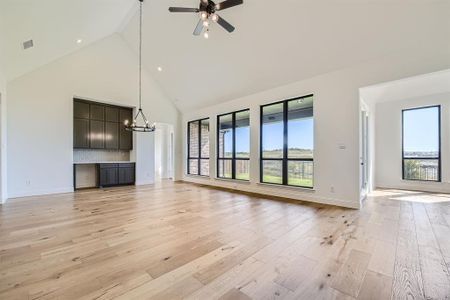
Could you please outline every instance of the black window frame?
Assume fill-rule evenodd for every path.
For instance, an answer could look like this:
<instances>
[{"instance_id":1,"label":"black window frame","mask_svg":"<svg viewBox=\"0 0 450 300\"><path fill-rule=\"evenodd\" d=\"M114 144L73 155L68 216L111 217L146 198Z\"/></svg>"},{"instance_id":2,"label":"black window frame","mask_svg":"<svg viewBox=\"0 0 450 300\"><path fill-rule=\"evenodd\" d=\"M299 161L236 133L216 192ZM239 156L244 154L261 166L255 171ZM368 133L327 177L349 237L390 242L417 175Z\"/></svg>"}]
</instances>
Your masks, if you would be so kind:
<instances>
[{"instance_id":1,"label":"black window frame","mask_svg":"<svg viewBox=\"0 0 450 300\"><path fill-rule=\"evenodd\" d=\"M402 109L402 180L409 181L433 182L442 182L442 172L441 155L442 147L441 142L442 144L441 137L441 115L442 111L441 109L441 105L431 105L427 106L423 106L405 109ZM405 157L404 144L404 137L405 133L404 122L404 116L405 112L410 111L424 109L428 109L431 108L438 108L438 137L439 141L438 145L439 145L438 157ZM438 160L438 169L437 180L415 179L405 178L405 160Z\"/></svg>"},{"instance_id":2,"label":"black window frame","mask_svg":"<svg viewBox=\"0 0 450 300\"><path fill-rule=\"evenodd\" d=\"M263 105L260 106L260 167L260 182L266 184L276 185L283 186L295 187L307 189L314 189L315 178L314 157L314 147L313 150L313 158L288 158L288 112L289 114L288 105L289 101L303 99L313 97L313 119L314 117L314 94L310 94L308 95L291 98L275 102ZM283 158L263 158L263 127L264 123L263 114L264 107L283 103ZM288 184L288 165L289 161L311 161L313 164L313 182L312 186L304 186ZM264 182L263 177L264 179L263 165L264 161L282 161L282 183ZM313 134L314 137L314 131Z\"/></svg>"},{"instance_id":3,"label":"black window frame","mask_svg":"<svg viewBox=\"0 0 450 300\"><path fill-rule=\"evenodd\" d=\"M236 135L235 131L236 127L236 114L248 111L249 113L249 121L250 119L250 109L248 108L232 112L217 115L217 123L216 129L217 137L216 139L217 143L217 147L216 164L217 162L216 174L217 178L221 179L236 180L247 182L250 181L250 177L248 180L244 179L240 179L236 178L236 161L240 160L241 161L250 161L250 156L251 144L249 140L249 157L247 158L236 157ZM226 157L221 158L219 153L220 151L219 139L220 131L220 118L227 115L232 115L232 158L224 158ZM231 178L227 177L222 177L218 174L220 170L219 165L220 160L225 161L231 161L232 165L232 174ZM250 135L251 137L251 132Z\"/></svg>"},{"instance_id":4,"label":"black window frame","mask_svg":"<svg viewBox=\"0 0 450 300\"><path fill-rule=\"evenodd\" d=\"M204 160L210 160L209 154L208 152L208 157L203 157L202 155L201 146L202 140L201 131L202 131L201 127L202 121L208 120L209 122L210 117L206 117L208 118L204 118L190 121L187 124L187 173L188 175L205 177L210 177L210 166L208 171L208 175L202 175L201 172L201 161ZM190 148L191 143L190 138L190 127L192 123L198 123L198 153L199 151L198 157L191 157ZM197 166L198 174L192 174L190 171L190 161L193 160L197 160ZM210 146L210 140L209 135L208 136L208 142ZM208 134L209 134L210 130L210 125L208 129Z\"/></svg>"}]
</instances>

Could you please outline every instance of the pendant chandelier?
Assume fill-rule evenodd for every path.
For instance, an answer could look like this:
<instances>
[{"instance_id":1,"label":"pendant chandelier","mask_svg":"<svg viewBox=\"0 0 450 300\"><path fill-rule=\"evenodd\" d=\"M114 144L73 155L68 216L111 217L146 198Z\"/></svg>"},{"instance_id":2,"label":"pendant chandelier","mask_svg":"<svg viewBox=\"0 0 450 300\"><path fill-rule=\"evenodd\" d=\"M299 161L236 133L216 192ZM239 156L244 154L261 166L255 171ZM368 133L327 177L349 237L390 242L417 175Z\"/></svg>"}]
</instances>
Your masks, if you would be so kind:
<instances>
[{"instance_id":1,"label":"pendant chandelier","mask_svg":"<svg viewBox=\"0 0 450 300\"><path fill-rule=\"evenodd\" d=\"M139 37L139 108L136 114L132 123L125 121L125 126L126 130L130 131L143 132L151 132L155 131L155 124L150 125L148 120L145 115L142 109L142 23L143 15L142 17L143 3L144 0L139 0L140 9ZM143 125L139 125L138 121L139 117L143 121Z\"/></svg>"}]
</instances>

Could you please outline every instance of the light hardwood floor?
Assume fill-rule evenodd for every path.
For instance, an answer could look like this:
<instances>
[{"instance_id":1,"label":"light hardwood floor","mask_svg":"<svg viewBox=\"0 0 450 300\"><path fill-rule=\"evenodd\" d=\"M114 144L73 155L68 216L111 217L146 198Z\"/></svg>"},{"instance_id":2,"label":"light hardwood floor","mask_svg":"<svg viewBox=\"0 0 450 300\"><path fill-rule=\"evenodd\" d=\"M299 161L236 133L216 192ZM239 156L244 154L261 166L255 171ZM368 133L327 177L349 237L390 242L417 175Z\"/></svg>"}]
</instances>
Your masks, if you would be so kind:
<instances>
[{"instance_id":1,"label":"light hardwood floor","mask_svg":"<svg viewBox=\"0 0 450 300\"><path fill-rule=\"evenodd\" d=\"M83 191L77 193L17 199L11 200L0 208L0 299L220 299L442 299L450 297L450 196L398 191L379 191L367 200L361 211L322 205L273 200L184 183L166 182L155 187L130 187Z\"/></svg>"}]
</instances>

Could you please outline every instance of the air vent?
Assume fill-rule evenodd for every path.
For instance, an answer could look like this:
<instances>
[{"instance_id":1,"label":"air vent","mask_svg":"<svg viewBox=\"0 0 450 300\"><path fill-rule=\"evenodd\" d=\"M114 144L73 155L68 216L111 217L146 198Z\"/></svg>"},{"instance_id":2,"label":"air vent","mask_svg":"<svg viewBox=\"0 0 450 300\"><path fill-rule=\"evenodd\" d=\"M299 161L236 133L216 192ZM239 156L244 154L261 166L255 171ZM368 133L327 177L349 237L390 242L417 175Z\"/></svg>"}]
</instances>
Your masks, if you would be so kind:
<instances>
[{"instance_id":1,"label":"air vent","mask_svg":"<svg viewBox=\"0 0 450 300\"><path fill-rule=\"evenodd\" d=\"M23 42L23 46L24 50L31 48L34 46L33 41L34 40L30 40Z\"/></svg>"}]
</instances>

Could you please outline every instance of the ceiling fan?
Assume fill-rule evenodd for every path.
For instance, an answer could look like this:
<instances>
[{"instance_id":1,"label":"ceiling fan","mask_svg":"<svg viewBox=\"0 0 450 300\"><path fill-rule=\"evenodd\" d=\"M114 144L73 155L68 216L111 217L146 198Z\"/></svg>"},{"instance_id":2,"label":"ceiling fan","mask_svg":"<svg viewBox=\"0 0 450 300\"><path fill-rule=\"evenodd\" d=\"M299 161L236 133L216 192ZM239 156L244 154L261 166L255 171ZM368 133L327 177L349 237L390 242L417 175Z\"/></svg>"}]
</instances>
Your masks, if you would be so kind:
<instances>
[{"instance_id":1,"label":"ceiling fan","mask_svg":"<svg viewBox=\"0 0 450 300\"><path fill-rule=\"evenodd\" d=\"M234 31L235 27L222 18L216 12L239 5L243 4L243 0L226 0L220 3L216 4L211 0L201 0L200 3L199 8L172 7L168 7L170 12L187 13L200 13L200 19L193 33L196 36L200 35L204 28L206 28L204 35L205 39L209 37L209 30L210 20L211 20L217 23L230 33Z\"/></svg>"}]
</instances>

